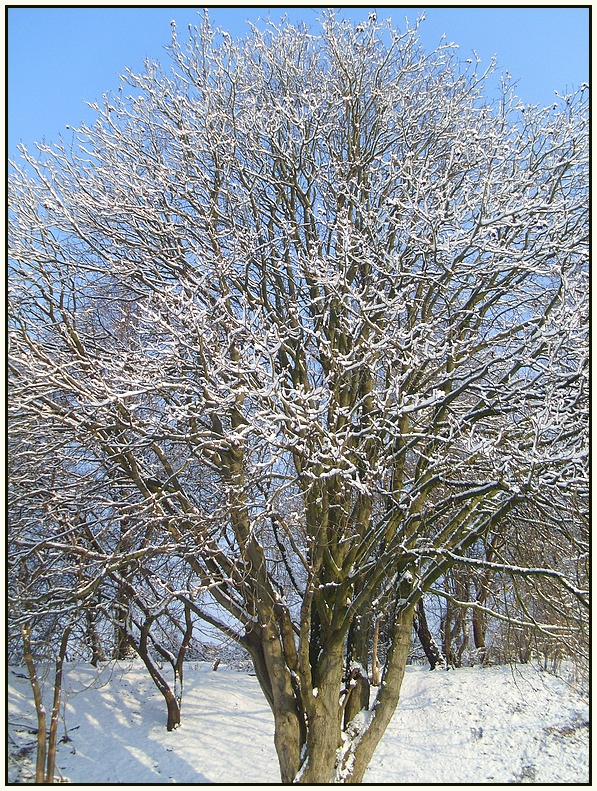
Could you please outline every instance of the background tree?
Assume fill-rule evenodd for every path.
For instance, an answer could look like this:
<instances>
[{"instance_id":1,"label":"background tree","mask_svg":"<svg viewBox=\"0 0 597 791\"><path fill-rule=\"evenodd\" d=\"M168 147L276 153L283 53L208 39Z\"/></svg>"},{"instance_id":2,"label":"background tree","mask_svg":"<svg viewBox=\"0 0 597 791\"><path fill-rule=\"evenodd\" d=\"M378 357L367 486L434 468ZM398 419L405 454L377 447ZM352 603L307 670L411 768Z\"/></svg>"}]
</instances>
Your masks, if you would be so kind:
<instances>
[{"instance_id":1,"label":"background tree","mask_svg":"<svg viewBox=\"0 0 597 791\"><path fill-rule=\"evenodd\" d=\"M159 578L150 558L167 553L188 567L192 586L205 592L200 615L248 649L275 722L275 743L283 782L359 782L397 704L418 600L460 565L475 565L470 548L491 537L518 507L582 493L586 485L587 231L587 110L583 90L550 108L523 107L507 83L493 106L483 99L486 74L458 61L447 45L428 55L418 46L416 28L400 33L374 20L355 27L324 12L318 34L286 25L253 31L238 43L212 29L206 16L182 46L174 29L169 72L150 62L142 75L126 74L132 96L106 97L93 128L82 127L73 146L40 147L40 159L22 151L32 178L17 168L10 182L11 344L12 409L36 419L45 436L57 431L85 454L85 473L105 483L95 507L109 508L118 519L134 517L136 534L126 560L147 577ZM358 620L387 607L389 642L380 690L351 718L345 716L347 657ZM529 568L506 556L499 570L525 578L546 574L584 607L585 586L569 578L575 547L568 566ZM104 316L124 313L135 302L125 339ZM182 603L192 601L178 577L160 583ZM114 557L109 568L121 569L125 559ZM119 496L106 497L108 481Z\"/></svg>"}]
</instances>

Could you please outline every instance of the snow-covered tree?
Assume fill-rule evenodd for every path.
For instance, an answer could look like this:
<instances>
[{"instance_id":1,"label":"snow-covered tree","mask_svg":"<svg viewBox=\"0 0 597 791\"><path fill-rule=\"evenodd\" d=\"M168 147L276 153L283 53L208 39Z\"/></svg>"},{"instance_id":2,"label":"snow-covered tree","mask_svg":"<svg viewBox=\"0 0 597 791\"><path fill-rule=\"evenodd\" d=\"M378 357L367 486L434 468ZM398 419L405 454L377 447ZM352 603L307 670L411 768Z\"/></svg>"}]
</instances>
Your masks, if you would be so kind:
<instances>
[{"instance_id":1,"label":"snow-covered tree","mask_svg":"<svg viewBox=\"0 0 597 791\"><path fill-rule=\"evenodd\" d=\"M458 60L451 44L426 54L419 46L416 27L401 33L373 18L356 27L325 12L318 33L291 26L256 28L239 43L211 28L207 16L182 44L174 27L169 71L149 62L143 75L127 74L118 96L106 96L93 127L77 130L70 145L40 146L10 178L10 406L14 422L38 426L44 451L72 459L71 472L95 482L85 493L90 505L124 529L116 545L100 541L88 557L96 584L126 565L247 648L275 720L275 742L283 782L359 782L398 702L418 602L452 567L475 561L469 550L495 532L523 504L583 498L587 484L587 102L584 88L545 108L522 105L506 79L497 102L484 99L488 70ZM356 680L351 624L383 607L390 624L387 655L377 695L355 707L349 679ZM587 594L565 567L531 569L512 555L499 568L515 575L546 574L582 604ZM162 574L160 556L188 573Z\"/></svg>"}]
</instances>

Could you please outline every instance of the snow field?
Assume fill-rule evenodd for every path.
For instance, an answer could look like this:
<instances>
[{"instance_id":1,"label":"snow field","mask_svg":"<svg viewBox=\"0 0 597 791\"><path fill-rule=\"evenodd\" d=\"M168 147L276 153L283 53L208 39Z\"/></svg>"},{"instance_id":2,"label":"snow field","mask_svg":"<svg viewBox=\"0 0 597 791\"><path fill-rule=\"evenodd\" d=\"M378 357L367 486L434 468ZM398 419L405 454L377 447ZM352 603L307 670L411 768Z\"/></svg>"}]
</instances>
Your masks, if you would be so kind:
<instances>
[{"instance_id":1,"label":"snow field","mask_svg":"<svg viewBox=\"0 0 597 791\"><path fill-rule=\"evenodd\" d=\"M569 691L563 681L527 666L512 668L504 666L429 672L426 668L407 668L399 705L387 731L381 741L365 778L367 782L452 783L509 783L514 782L575 783L588 781L588 704Z\"/></svg>"},{"instance_id":2,"label":"snow field","mask_svg":"<svg viewBox=\"0 0 597 791\"><path fill-rule=\"evenodd\" d=\"M214 673L208 663L187 663L181 727L170 734L166 730L166 706L141 663L133 662L96 669L83 663L65 665L64 695L65 715L58 728L61 739L66 725L71 742L58 744L57 776L74 783L279 783L278 765L273 744L273 719L255 677L222 666ZM588 705L559 679L529 667L469 668L448 672L408 666L399 706L365 776L366 783L588 783ZM35 735L26 730L36 725L32 694L22 668L12 668L8 674L8 781L30 782L35 770ZM51 703L51 684L45 681L44 690L48 720Z\"/></svg>"}]
</instances>

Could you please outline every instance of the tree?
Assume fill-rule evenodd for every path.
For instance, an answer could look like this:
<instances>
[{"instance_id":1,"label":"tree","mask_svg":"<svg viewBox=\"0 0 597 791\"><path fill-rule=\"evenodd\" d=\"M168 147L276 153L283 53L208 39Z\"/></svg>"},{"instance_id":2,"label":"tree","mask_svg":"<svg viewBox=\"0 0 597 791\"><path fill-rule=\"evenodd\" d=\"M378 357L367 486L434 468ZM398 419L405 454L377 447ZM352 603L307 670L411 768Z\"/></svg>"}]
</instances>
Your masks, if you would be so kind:
<instances>
[{"instance_id":1,"label":"tree","mask_svg":"<svg viewBox=\"0 0 597 791\"><path fill-rule=\"evenodd\" d=\"M35 783L54 783L55 763L57 740L57 732L62 686L62 677L63 665L71 626L66 627L63 633L58 654L56 658L53 688L53 700L49 734L46 730L46 714L43 702L42 694L31 648L29 627L23 626L21 630L23 645L23 654L27 668L34 698L38 726L37 731L36 767Z\"/></svg>"},{"instance_id":2,"label":"tree","mask_svg":"<svg viewBox=\"0 0 597 791\"><path fill-rule=\"evenodd\" d=\"M481 538L489 543L508 515L525 503L585 495L587 476L587 107L584 89L547 108L523 106L506 80L497 104L483 100L488 71L458 61L450 45L426 55L419 46L416 27L401 34L373 19L355 27L325 12L317 35L288 24L253 31L239 43L212 29L206 15L183 46L174 27L169 73L149 62L143 74L125 76L132 95L106 96L93 128L81 127L71 145L41 146L38 158L22 150L30 175L17 166L10 182L10 341L11 409L83 449L85 473L104 485L88 491L90 505L120 518L135 516L136 532L126 553L104 559L115 572L126 563L247 649L275 721L275 743L283 782L359 782L398 702L418 601L454 568L474 561L469 551ZM354 623L385 610L390 643L377 696L350 719L343 717ZM587 594L562 568L530 569L510 558L499 568L514 576L546 573L584 608ZM186 566L189 575L167 579L153 561L167 556Z\"/></svg>"}]
</instances>

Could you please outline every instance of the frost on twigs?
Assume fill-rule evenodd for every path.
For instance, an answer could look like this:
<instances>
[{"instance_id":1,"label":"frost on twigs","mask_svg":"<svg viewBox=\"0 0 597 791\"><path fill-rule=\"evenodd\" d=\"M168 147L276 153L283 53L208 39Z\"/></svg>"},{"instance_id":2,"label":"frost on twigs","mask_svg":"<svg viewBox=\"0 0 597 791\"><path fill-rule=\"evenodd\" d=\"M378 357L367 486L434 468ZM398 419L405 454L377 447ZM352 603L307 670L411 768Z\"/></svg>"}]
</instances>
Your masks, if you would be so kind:
<instances>
[{"instance_id":1,"label":"frost on twigs","mask_svg":"<svg viewBox=\"0 0 597 791\"><path fill-rule=\"evenodd\" d=\"M505 80L497 103L487 102L479 63L462 65L453 46L423 53L416 27L396 32L372 16L358 28L325 10L316 32L287 24L255 26L238 42L211 29L207 14L198 27L172 38L169 69L148 61L144 73L125 72L124 89L95 106L97 122L76 132L73 145L41 146L13 168L9 183L9 424L10 600L17 622L37 619L39 637L53 633L52 620L72 614L85 624L81 651L120 657L134 645L173 661L191 644L193 629L216 630L251 653L259 682L276 718L276 744L284 781L295 778L304 748L304 782L328 782L337 748L341 685L349 656L368 666L358 639L382 616L387 655L396 647L396 623L432 590L449 608L471 605L479 640L488 616L561 636L567 651L583 650L586 602L588 465L587 91L562 98L561 109L524 107ZM391 672L385 674L377 724L396 703ZM382 733L374 724L353 751L356 757Z\"/></svg>"}]
</instances>

